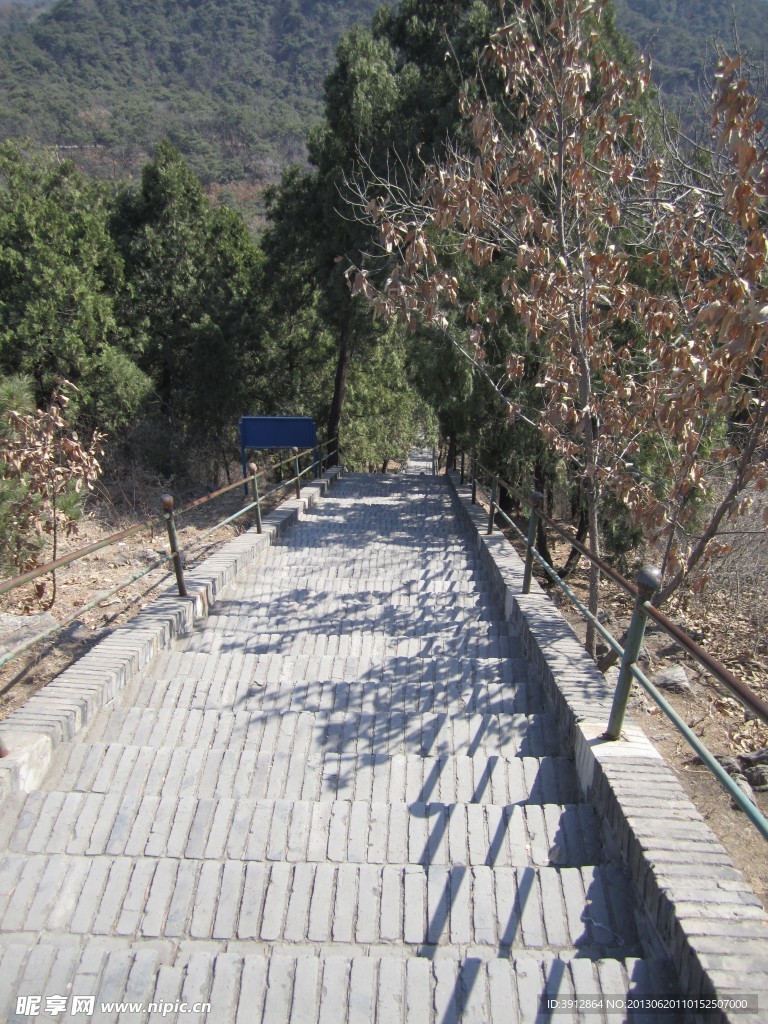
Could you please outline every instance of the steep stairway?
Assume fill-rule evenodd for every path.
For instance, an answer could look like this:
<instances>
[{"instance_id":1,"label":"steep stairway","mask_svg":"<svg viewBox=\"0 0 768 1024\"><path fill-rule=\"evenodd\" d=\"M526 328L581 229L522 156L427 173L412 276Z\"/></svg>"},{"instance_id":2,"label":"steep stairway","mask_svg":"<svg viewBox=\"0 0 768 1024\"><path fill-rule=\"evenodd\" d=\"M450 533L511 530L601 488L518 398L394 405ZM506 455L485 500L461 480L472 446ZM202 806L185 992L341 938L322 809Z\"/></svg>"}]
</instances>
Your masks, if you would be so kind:
<instances>
[{"instance_id":1,"label":"steep stairway","mask_svg":"<svg viewBox=\"0 0 768 1024\"><path fill-rule=\"evenodd\" d=\"M68 997L66 1020L85 1020L73 1012L73 997L95 997L93 1020L249 1022L531 1022L551 1019L541 997L569 1000L666 992L674 984L668 963L643 947L643 924L621 865L604 847L595 811L583 802L542 693L530 680L521 653L458 527L448 490L438 478L415 474L346 477L270 550L266 561L239 576L195 630L161 655L73 741L60 746L42 789L9 802L0 826L0 1020L28 1020L26 996L48 998ZM622 1020L583 1006L558 1010L553 1020ZM118 1000L138 1006L101 1008Z\"/></svg>"}]
</instances>

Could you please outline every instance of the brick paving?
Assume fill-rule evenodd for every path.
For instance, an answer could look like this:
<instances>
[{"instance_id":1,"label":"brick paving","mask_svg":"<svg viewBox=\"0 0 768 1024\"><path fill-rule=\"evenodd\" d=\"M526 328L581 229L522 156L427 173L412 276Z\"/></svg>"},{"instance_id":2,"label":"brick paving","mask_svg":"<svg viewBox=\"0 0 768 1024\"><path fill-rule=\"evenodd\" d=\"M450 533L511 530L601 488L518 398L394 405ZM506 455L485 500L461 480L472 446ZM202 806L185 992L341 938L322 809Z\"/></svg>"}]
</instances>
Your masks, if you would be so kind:
<instances>
[{"instance_id":1,"label":"brick paving","mask_svg":"<svg viewBox=\"0 0 768 1024\"><path fill-rule=\"evenodd\" d=\"M431 455L424 454L402 475L345 477L269 550L265 561L241 572L192 631L159 654L73 738L58 745L41 788L7 798L0 827L0 1020L278 1022L504 1022L550 1020L539 999L675 991L671 965L643 946L642 918L621 862L603 844L597 815L580 794L573 762L565 754L552 710L531 678L520 647L462 533L447 485L431 476ZM555 1021L623 1019L574 1010L555 1014ZM94 998L94 1014L76 1013L74 999ZM66 1013L52 1014L59 997L66 997Z\"/></svg>"}]
</instances>

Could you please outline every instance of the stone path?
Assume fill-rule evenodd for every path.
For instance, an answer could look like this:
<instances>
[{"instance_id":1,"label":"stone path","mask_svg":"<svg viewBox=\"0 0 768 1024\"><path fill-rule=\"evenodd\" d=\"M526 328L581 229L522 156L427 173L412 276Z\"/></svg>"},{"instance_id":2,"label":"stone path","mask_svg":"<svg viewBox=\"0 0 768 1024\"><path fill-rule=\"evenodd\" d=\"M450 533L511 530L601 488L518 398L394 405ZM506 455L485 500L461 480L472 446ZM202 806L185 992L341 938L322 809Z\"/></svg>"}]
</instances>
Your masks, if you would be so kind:
<instances>
[{"instance_id":1,"label":"stone path","mask_svg":"<svg viewBox=\"0 0 768 1024\"><path fill-rule=\"evenodd\" d=\"M407 464L404 469L405 475L426 475L431 476L434 471L434 453L432 449L423 448L412 451Z\"/></svg>"},{"instance_id":2,"label":"stone path","mask_svg":"<svg viewBox=\"0 0 768 1024\"><path fill-rule=\"evenodd\" d=\"M604 851L594 810L580 799L572 763L563 755L553 719L459 530L447 486L414 464L414 475L345 478L269 551L266 562L238 576L193 633L162 654L76 738L59 746L42 789L7 801L0 828L0 1020L279 1022L495 1022L624 1019L576 1011L539 1014L541 995L583 996L665 991L672 983L667 963L645 956L630 886L619 865Z\"/></svg>"}]
</instances>

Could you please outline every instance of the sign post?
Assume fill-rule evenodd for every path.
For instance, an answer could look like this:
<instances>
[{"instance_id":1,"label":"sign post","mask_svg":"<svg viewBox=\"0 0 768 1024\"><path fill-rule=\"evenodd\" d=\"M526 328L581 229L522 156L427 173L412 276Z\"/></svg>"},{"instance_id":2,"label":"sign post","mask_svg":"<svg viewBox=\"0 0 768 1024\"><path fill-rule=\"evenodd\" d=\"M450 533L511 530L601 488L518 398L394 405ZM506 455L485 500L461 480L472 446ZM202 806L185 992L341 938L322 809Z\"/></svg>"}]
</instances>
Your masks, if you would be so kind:
<instances>
[{"instance_id":1,"label":"sign post","mask_svg":"<svg viewBox=\"0 0 768 1024\"><path fill-rule=\"evenodd\" d=\"M242 465L244 480L248 475L246 453L250 450L312 449L316 466L319 460L316 425L312 417L298 416L243 416L239 421Z\"/></svg>"}]
</instances>

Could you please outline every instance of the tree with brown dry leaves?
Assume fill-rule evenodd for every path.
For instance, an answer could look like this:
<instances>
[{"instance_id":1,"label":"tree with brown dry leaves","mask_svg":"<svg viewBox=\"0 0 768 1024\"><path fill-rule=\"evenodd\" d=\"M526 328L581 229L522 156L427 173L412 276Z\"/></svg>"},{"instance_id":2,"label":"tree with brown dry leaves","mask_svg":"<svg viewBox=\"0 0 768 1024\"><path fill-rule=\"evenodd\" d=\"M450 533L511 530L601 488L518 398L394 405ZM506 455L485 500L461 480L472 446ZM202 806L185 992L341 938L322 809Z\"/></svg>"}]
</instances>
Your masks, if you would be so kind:
<instances>
[{"instance_id":1,"label":"tree with brown dry leaves","mask_svg":"<svg viewBox=\"0 0 768 1024\"><path fill-rule=\"evenodd\" d=\"M89 442L82 441L66 420L67 392L74 387L63 381L45 408L31 413L9 412L7 417L11 428L3 439L2 458L6 478L19 482L19 497L14 501L10 559L20 574L43 563L43 552L56 561L61 533L71 536L77 533L78 524L71 514L71 496L80 494L83 488L90 489L100 473L99 459L105 435L95 433ZM56 570L51 573L52 589L45 608L53 607L56 597ZM37 599L42 602L47 590L47 583L41 579L36 585ZM30 536L49 542L37 545L27 543Z\"/></svg>"},{"instance_id":2,"label":"tree with brown dry leaves","mask_svg":"<svg viewBox=\"0 0 768 1024\"><path fill-rule=\"evenodd\" d=\"M765 486L766 419L765 336L768 308L763 283L767 245L764 210L768 163L755 101L736 61L724 62L717 72L711 153L696 161L683 151L656 156L646 137L636 103L648 83L648 67L626 70L602 46L599 25L606 6L603 0L528 0L503 7L504 19L485 49L485 65L501 79L504 100L491 104L486 98L464 106L472 131L473 147L453 146L445 160L424 166L419 188L395 188L383 178L354 182L358 214L376 226L381 250L391 256L382 284L369 267L358 267L351 290L368 298L378 316L449 331L461 298L461 283L446 265L457 248L476 265L504 268L496 307L478 309L470 300L462 311L468 326L462 337L451 331L452 341L493 386L513 417L525 418L581 477L587 502L590 548L600 555L599 505L606 491L621 499L657 551L665 572L661 600L669 596L708 553L725 517L738 511L754 490ZM526 328L527 347L508 356L504 383L493 377L485 353L496 324L512 310ZM539 402L522 404L517 384L534 364ZM590 610L597 612L599 575L593 567L590 583Z\"/></svg>"}]
</instances>

